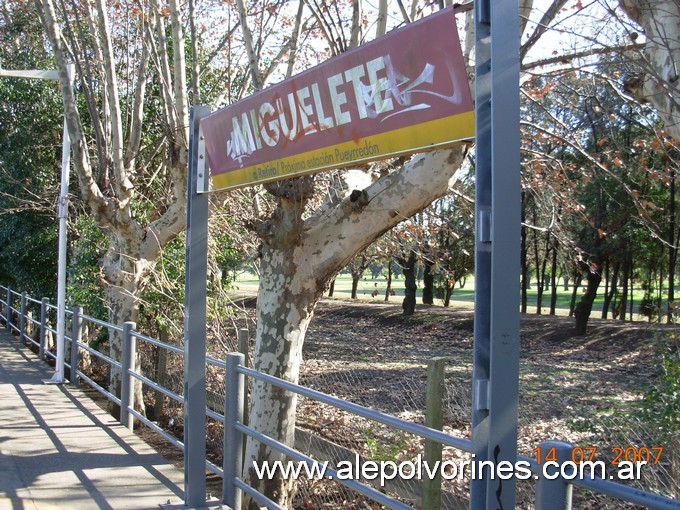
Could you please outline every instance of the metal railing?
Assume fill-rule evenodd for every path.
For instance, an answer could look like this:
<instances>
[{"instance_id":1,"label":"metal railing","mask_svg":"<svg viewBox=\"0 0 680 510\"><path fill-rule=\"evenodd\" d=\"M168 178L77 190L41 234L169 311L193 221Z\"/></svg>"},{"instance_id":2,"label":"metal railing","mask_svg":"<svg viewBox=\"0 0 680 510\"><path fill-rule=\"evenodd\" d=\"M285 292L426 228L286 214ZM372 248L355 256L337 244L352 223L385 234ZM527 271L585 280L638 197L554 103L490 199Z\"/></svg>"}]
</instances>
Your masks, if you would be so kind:
<instances>
[{"instance_id":1,"label":"metal railing","mask_svg":"<svg viewBox=\"0 0 680 510\"><path fill-rule=\"evenodd\" d=\"M206 408L206 416L224 425L224 451L222 468L206 460L206 468L223 478L223 503L233 508L240 508L242 494L246 493L260 504L270 509L281 509L279 505L246 484L241 478L243 471L243 443L246 436L250 437L296 461L307 463L310 467L321 463L307 455L263 434L244 424L244 401L246 394L245 378L249 377L334 407L357 416L383 424L391 428L467 452L472 450L471 440L457 437L319 392L251 369L244 365L244 356L240 353L227 354L226 362L207 357L205 362L225 370L226 401L223 415ZM135 323L127 322L118 326L84 314L81 307L76 306L66 312L71 318L71 329L66 332L65 341L69 342L67 367L72 385L84 382L120 407L120 422L131 430L135 418L185 453L185 444L135 410L135 380L179 403L184 406L184 397L135 371L135 360L138 341L184 356L184 350L145 335L135 330ZM570 509L572 488L578 486L624 501L642 505L654 509L680 509L680 501L644 491L603 478L588 477L569 479L565 476L564 466L574 460L574 445L556 441L548 441L540 444L541 451L555 451L555 462L548 471L534 459L518 457L532 472L536 481L536 510ZM17 333L20 339L36 347L42 360L57 359L46 347L47 332L57 335L52 326L57 309L46 297L39 300L0 285L0 313L8 330ZM88 353L121 373L120 398L98 384L79 369L82 351ZM122 343L122 359L117 361L82 342L83 327L88 323L100 326L121 335ZM335 470L325 465L325 472L337 482L391 509L405 510L412 507L371 486L356 480L340 478ZM28 324L39 329L38 342L26 333ZM14 307L18 300L19 308Z\"/></svg>"},{"instance_id":2,"label":"metal railing","mask_svg":"<svg viewBox=\"0 0 680 510\"><path fill-rule=\"evenodd\" d=\"M239 353L232 353L227 356L225 385L231 397L227 401L225 408L223 503L232 508L241 508L242 491L268 509L281 510L280 506L245 483L240 476L244 471L242 452L244 436L250 437L298 462L303 462L323 470L335 481L366 496L390 509L404 510L412 507L373 488L358 481L339 478L336 471L303 453L260 433L243 423L243 400L245 396L245 377L250 377L308 398L313 399L350 413L429 440L467 452L471 451L471 444L469 440L451 436L440 431L394 417L248 368L243 364L244 356ZM535 510L558 510L571 508L571 495L573 485L583 487L623 501L639 504L654 509L680 509L680 501L644 491L609 480L592 477L573 478L567 475L568 468L576 469L574 445L556 441L547 441L540 444L541 451L555 451L555 462L540 464L534 459L520 456L516 459L529 469L537 482Z\"/></svg>"},{"instance_id":3,"label":"metal railing","mask_svg":"<svg viewBox=\"0 0 680 510\"><path fill-rule=\"evenodd\" d=\"M135 361L138 341L144 342L184 357L184 349L145 335L137 331L135 323L127 322L121 326L112 324L83 313L82 307L76 306L66 311L67 319L70 318L71 327L66 329L65 336L66 367L69 372L69 381L75 385L79 385L81 381L121 408L119 422L131 430L136 419L155 432L184 453L186 445L135 409L135 380L153 390L162 394L181 406L184 406L184 397L148 378L135 370ZM18 334L21 341L29 343L36 347L40 359L45 361L52 360L56 361L56 355L47 348L48 332L56 337L58 331L51 325L56 323L57 306L51 304L48 298L36 299L7 287L0 286L0 294L4 295L6 299L0 299L0 312L8 330ZM84 327L89 324L98 326L121 335L122 349L121 361L116 360L83 342L82 335ZM87 352L91 356L121 373L121 387L119 397L99 384L80 369L80 360L83 352ZM25 332L28 322L39 329L39 340L35 340ZM224 416L206 407L206 416L223 424ZM222 477L222 469L206 458L205 463L207 469ZM32 304L39 312L40 319L33 318L26 308ZM223 367L225 363L208 357L205 362ZM21 304L17 309L14 304L18 299ZM19 323L15 324L15 316Z\"/></svg>"},{"instance_id":4,"label":"metal railing","mask_svg":"<svg viewBox=\"0 0 680 510\"><path fill-rule=\"evenodd\" d=\"M67 358L64 365L69 371L69 381L76 386L82 381L112 402L120 407L120 423L131 429L135 418L174 445L183 451L185 445L135 409L134 381L137 380L182 405L185 401L182 396L158 384L135 371L136 343L140 340L183 356L184 350L134 331L136 325L130 321L118 326L85 314L79 305L65 312L71 324L65 335ZM19 293L8 287L0 286L0 293L4 294L5 299L0 299L1 312L7 329L18 334L20 340L36 346L40 360L56 360L56 355L47 348L48 332L56 336L57 332L52 326L56 321L57 307L49 302L48 298L37 300L24 293ZM123 351L122 361L118 361L82 342L82 330L88 323L105 328L121 335ZM120 396L116 395L96 382L79 368L81 355L84 352L122 373ZM28 323L39 329L38 341L26 334ZM36 319L28 311L28 306L33 306L39 312L40 320ZM20 300L20 308L15 308L14 302ZM208 466L214 470L215 466L207 462ZM15 316L19 323L15 325Z\"/></svg>"}]
</instances>

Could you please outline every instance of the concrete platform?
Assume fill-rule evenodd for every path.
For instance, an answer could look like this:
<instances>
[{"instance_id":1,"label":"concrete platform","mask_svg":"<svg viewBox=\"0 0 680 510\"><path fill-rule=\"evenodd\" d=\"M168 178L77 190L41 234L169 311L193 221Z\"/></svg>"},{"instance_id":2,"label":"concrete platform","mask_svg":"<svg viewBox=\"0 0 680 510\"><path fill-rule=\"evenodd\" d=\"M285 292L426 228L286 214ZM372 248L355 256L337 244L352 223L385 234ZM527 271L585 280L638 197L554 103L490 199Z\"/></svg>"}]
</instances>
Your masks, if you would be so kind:
<instances>
[{"instance_id":1,"label":"concrete platform","mask_svg":"<svg viewBox=\"0 0 680 510\"><path fill-rule=\"evenodd\" d=\"M135 435L120 425L82 392L70 385L45 385L42 380L51 378L53 371L3 328L0 332L0 510L105 509L157 509L164 505L183 501L183 473Z\"/></svg>"}]
</instances>

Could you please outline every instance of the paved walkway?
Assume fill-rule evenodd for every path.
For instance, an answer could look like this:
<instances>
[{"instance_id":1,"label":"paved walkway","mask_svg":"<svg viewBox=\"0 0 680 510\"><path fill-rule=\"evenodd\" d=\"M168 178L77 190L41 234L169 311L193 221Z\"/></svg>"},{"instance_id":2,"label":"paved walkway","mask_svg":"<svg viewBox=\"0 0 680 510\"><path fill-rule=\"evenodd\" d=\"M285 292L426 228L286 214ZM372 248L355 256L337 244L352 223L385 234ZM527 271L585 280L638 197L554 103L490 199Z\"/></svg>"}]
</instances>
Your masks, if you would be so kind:
<instances>
[{"instance_id":1,"label":"paved walkway","mask_svg":"<svg viewBox=\"0 0 680 510\"><path fill-rule=\"evenodd\" d=\"M42 380L51 378L53 371L3 328L0 332L0 510L95 509L158 509L160 505L183 501L183 473L131 432L120 425L79 390L70 385L45 385Z\"/></svg>"}]
</instances>

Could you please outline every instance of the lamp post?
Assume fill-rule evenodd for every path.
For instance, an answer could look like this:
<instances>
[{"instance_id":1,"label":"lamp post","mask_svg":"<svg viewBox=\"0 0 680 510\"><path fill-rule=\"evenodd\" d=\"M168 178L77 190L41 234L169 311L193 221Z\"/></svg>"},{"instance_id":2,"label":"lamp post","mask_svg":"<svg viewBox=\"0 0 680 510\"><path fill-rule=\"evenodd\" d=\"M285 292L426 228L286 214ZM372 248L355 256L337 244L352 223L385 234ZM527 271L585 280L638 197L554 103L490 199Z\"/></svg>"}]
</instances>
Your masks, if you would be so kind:
<instances>
[{"instance_id":1,"label":"lamp post","mask_svg":"<svg viewBox=\"0 0 680 510\"><path fill-rule=\"evenodd\" d=\"M69 170L71 145L66 120L66 115L64 115L62 146L62 161L60 194L57 209L59 221L58 252L57 313L57 357L55 371L52 378L42 381L48 384L59 384L64 382L65 342L65 294L68 205ZM0 77L12 77L30 79L36 79L59 80L59 73L55 70L6 70L0 68ZM67 70L70 84L72 88L75 72L74 64L69 64Z\"/></svg>"}]
</instances>

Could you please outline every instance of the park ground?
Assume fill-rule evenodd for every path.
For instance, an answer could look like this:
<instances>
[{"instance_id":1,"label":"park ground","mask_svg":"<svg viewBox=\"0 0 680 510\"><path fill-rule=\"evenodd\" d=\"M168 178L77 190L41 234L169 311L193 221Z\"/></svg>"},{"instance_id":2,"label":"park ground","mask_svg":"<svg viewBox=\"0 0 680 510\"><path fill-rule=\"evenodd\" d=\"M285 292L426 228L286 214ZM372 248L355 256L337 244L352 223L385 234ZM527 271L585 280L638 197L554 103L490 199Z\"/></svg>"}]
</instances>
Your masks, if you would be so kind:
<instances>
[{"instance_id":1,"label":"park ground","mask_svg":"<svg viewBox=\"0 0 680 510\"><path fill-rule=\"evenodd\" d=\"M368 270L364 277L360 279L357 290L357 299L363 301L380 302L384 301L387 282L385 277L381 276L372 279ZM468 276L456 285L452 295L450 307L454 309L472 309L474 305L474 276ZM561 281L557 288L556 315L568 315L573 288L570 282L566 287ZM237 292L256 293L259 281L257 276L249 272L246 271L239 273L233 286ZM351 295L352 279L348 274L342 274L337 277L335 282L333 298L343 300L349 299ZM400 304L404 295L404 277L397 277L392 280L391 287L395 294L389 297L389 302ZM645 295L644 289L635 289L633 293L633 300L634 316L641 321L646 320L639 312L639 306ZM527 308L530 313L536 312L537 289L535 282L531 282L527 295ZM604 298L604 280L598 290L598 294L593 304L593 317L600 317ZM546 289L543 293L541 314L548 314L550 303L550 290ZM417 299L420 303L422 293L422 282L418 281ZM443 306L442 297L435 294L434 305ZM578 289L577 301L585 289L585 283ZM675 294L680 293L679 287Z\"/></svg>"}]
</instances>

